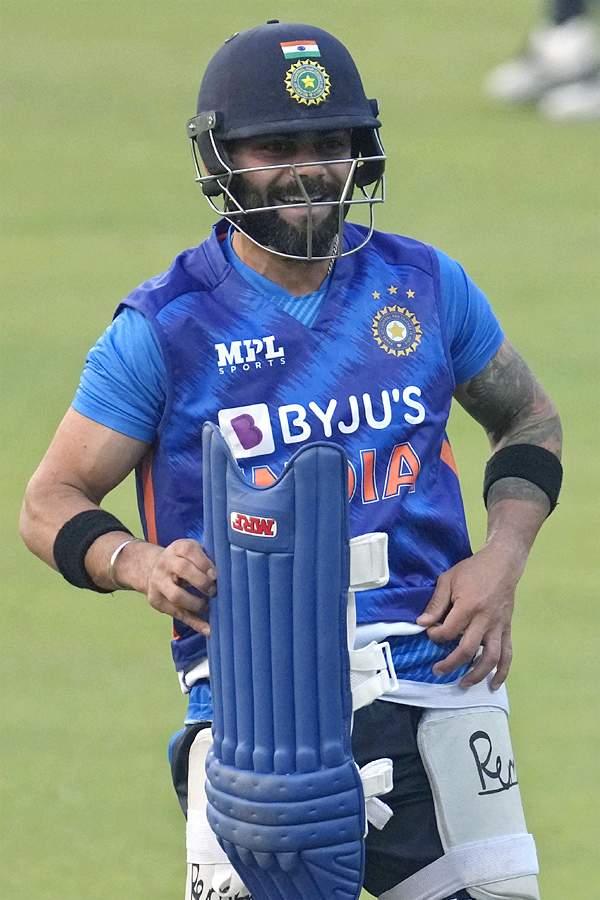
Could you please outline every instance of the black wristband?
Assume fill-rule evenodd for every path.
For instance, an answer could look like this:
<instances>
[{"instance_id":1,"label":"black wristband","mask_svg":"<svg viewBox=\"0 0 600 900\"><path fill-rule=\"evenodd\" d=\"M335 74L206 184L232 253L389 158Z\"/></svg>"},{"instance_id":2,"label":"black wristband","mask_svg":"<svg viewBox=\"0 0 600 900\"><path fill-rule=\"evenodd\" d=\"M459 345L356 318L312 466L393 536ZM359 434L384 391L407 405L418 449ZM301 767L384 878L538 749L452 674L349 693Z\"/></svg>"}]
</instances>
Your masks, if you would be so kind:
<instances>
[{"instance_id":1,"label":"black wristband","mask_svg":"<svg viewBox=\"0 0 600 900\"><path fill-rule=\"evenodd\" d=\"M513 477L524 479L534 484L546 494L550 502L550 513L556 507L561 486L563 470L561 463L551 451L537 445L529 444L516 444L507 446L494 453L486 465L484 480L484 502L487 507L487 499L489 490L494 483L502 478Z\"/></svg>"},{"instance_id":2,"label":"black wristband","mask_svg":"<svg viewBox=\"0 0 600 900\"><path fill-rule=\"evenodd\" d=\"M101 509L93 509L81 512L66 522L59 531L54 542L53 553L58 570L69 583L77 587L88 589L101 593L112 593L97 586L85 568L85 557L88 550L97 538L107 533L118 531L132 534L132 532L113 515Z\"/></svg>"}]
</instances>

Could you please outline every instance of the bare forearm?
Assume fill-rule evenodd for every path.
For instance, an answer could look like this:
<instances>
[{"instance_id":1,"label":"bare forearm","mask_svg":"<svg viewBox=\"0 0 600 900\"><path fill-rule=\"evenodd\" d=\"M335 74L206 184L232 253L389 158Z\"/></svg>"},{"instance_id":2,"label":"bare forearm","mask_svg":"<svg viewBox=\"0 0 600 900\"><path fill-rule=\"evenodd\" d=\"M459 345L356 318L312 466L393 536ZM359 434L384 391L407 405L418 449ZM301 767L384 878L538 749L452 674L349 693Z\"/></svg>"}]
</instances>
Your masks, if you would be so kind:
<instances>
[{"instance_id":1,"label":"bare forearm","mask_svg":"<svg viewBox=\"0 0 600 900\"><path fill-rule=\"evenodd\" d=\"M148 449L148 445L87 419L71 409L64 418L45 457L28 485L21 515L21 533L29 549L55 569L54 548L57 535L64 524L86 510L99 510L102 501L139 463ZM110 528L116 524L117 530L95 536L96 531L75 535L74 560L76 569L85 569L84 575L90 577L97 587L110 591L120 587L145 593L152 607L187 624L196 630L208 634L210 626L201 615L216 590L214 566L196 540L183 538L164 547L138 540L128 543L114 560L111 573L111 559L120 545L132 538L129 532L120 530L118 521L109 523ZM78 577L74 583L87 586L87 577Z\"/></svg>"},{"instance_id":2,"label":"bare forearm","mask_svg":"<svg viewBox=\"0 0 600 900\"><path fill-rule=\"evenodd\" d=\"M146 452L147 444L116 432L79 414L71 408L65 416L45 456L28 484L21 513L20 528L23 539L30 550L53 568L57 568L54 557L54 542L59 531L65 523L81 512L98 509L105 496L129 474ZM99 562L98 572L89 571L92 578L103 571ZM117 532L122 535L121 542L127 537L126 532Z\"/></svg>"},{"instance_id":3,"label":"bare forearm","mask_svg":"<svg viewBox=\"0 0 600 900\"><path fill-rule=\"evenodd\" d=\"M30 550L52 568L57 569L54 554L54 545L58 532L66 522L82 512L101 508L86 493L70 485L62 484L49 484L34 476L28 487L22 509L20 521L20 529L23 539ZM109 590L114 588L114 584L109 575L109 565L112 554L117 547L131 536L126 530L110 532L96 539L85 556L85 566L90 576L99 587ZM141 583L137 578L135 590L142 590ZM135 579L133 573L128 573L129 580ZM133 583L125 586L134 588Z\"/></svg>"},{"instance_id":4,"label":"bare forearm","mask_svg":"<svg viewBox=\"0 0 600 900\"><path fill-rule=\"evenodd\" d=\"M506 568L511 571L515 586L523 573L527 558L540 528L548 515L549 502L545 494L537 487L530 485L536 491L531 500L524 499L524 494L515 498L507 498L500 496L488 509L488 518L486 546L493 546L506 559ZM495 484L501 485L511 481L523 481L519 479L503 479ZM527 486L530 482L522 482Z\"/></svg>"},{"instance_id":5,"label":"bare forearm","mask_svg":"<svg viewBox=\"0 0 600 900\"><path fill-rule=\"evenodd\" d=\"M57 568L54 558L53 549L57 533L64 523L79 513L86 510L98 508L98 504L82 491L68 484L49 482L36 473L29 483L22 507L19 526L21 535L29 550L53 568Z\"/></svg>"}]
</instances>

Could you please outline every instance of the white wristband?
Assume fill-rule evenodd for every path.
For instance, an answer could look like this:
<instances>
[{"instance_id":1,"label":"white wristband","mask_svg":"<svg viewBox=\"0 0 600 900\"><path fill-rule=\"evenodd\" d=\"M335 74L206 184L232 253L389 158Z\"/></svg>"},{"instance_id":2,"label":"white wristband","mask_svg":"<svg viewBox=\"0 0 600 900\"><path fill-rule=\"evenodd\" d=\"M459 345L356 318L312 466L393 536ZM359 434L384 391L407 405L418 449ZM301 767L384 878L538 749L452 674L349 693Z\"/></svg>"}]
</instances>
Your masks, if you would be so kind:
<instances>
[{"instance_id":1,"label":"white wristband","mask_svg":"<svg viewBox=\"0 0 600 900\"><path fill-rule=\"evenodd\" d=\"M114 577L113 568L117 558L124 547L133 542L142 540L138 538L130 538L118 546L112 555L109 564L108 573L111 580L117 589L126 590L124 586L118 583Z\"/></svg>"}]
</instances>

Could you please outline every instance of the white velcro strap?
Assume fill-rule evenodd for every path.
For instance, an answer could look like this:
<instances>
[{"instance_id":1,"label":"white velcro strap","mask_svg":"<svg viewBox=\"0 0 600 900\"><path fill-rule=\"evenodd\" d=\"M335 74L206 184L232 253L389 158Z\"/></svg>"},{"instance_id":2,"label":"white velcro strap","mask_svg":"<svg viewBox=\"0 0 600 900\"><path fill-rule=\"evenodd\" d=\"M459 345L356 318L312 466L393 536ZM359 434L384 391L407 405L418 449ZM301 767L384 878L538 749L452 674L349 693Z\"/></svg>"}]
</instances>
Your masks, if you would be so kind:
<instances>
[{"instance_id":1,"label":"white velcro strap","mask_svg":"<svg viewBox=\"0 0 600 900\"><path fill-rule=\"evenodd\" d=\"M389 580L388 554L387 550L388 540L388 534L376 532L362 535L350 539L350 591L363 591L385 586Z\"/></svg>"},{"instance_id":2,"label":"white velcro strap","mask_svg":"<svg viewBox=\"0 0 600 900\"><path fill-rule=\"evenodd\" d=\"M379 795L389 793L393 787L393 763L391 759L381 758L370 762L361 768L359 770L365 798L366 813L368 822L379 830L383 828L392 816L393 812L389 806L379 799Z\"/></svg>"},{"instance_id":3,"label":"white velcro strap","mask_svg":"<svg viewBox=\"0 0 600 900\"><path fill-rule=\"evenodd\" d=\"M382 830L393 815L393 810L385 803L376 797L370 797L365 803L367 819L369 823L379 830Z\"/></svg>"},{"instance_id":4,"label":"white velcro strap","mask_svg":"<svg viewBox=\"0 0 600 900\"><path fill-rule=\"evenodd\" d=\"M384 757L380 759L374 759L358 770L362 784L365 797L365 807L367 814L367 821L380 831L387 824L394 814L388 805L378 798L380 794L388 794L394 786L393 776L394 772L394 765L391 759Z\"/></svg>"},{"instance_id":5,"label":"white velcro strap","mask_svg":"<svg viewBox=\"0 0 600 900\"><path fill-rule=\"evenodd\" d=\"M524 833L493 838L452 848L443 856L381 895L379 900L440 900L463 889L539 873L535 843L531 835Z\"/></svg>"},{"instance_id":6,"label":"white velcro strap","mask_svg":"<svg viewBox=\"0 0 600 900\"><path fill-rule=\"evenodd\" d=\"M228 858L219 844L215 835L207 821L205 809L188 809L186 829L187 862L202 865L229 865Z\"/></svg>"},{"instance_id":7,"label":"white velcro strap","mask_svg":"<svg viewBox=\"0 0 600 900\"><path fill-rule=\"evenodd\" d=\"M369 704L384 694L397 689L398 684L389 643L385 642L378 643L373 642L365 647L349 651L350 663L350 674L353 705L353 712Z\"/></svg>"},{"instance_id":8,"label":"white velcro strap","mask_svg":"<svg viewBox=\"0 0 600 900\"><path fill-rule=\"evenodd\" d=\"M393 763L391 759L387 758L382 758L371 761L359 769L365 799L379 796L390 792L393 787Z\"/></svg>"}]
</instances>

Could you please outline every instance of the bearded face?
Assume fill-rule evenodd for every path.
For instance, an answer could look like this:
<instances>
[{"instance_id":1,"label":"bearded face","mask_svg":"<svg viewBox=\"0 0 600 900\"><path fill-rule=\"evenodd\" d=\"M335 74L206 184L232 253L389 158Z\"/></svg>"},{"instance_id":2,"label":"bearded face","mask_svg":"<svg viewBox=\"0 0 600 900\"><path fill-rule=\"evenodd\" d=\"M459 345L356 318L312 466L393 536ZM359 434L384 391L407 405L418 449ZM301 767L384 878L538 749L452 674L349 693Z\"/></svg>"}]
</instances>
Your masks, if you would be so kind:
<instances>
[{"instance_id":1,"label":"bearded face","mask_svg":"<svg viewBox=\"0 0 600 900\"><path fill-rule=\"evenodd\" d=\"M231 193L244 210L262 210L235 215L235 221L250 238L266 248L288 256L306 258L310 253L310 257L326 257L335 252L334 243L340 230L340 201L350 170L350 162L334 162L348 159L350 152L350 131L341 130L319 134L284 135L233 142L229 151L236 168L262 168L234 176L230 185ZM230 200L230 211L235 211L235 205ZM309 207L303 190L313 205Z\"/></svg>"},{"instance_id":2,"label":"bearded face","mask_svg":"<svg viewBox=\"0 0 600 900\"><path fill-rule=\"evenodd\" d=\"M249 213L235 218L244 232L256 242L267 248L286 255L303 257L307 256L309 247L308 241L309 229L312 233L312 243L311 256L322 257L331 253L339 228L339 208L337 204L341 195L342 186L334 181L326 182L322 177L312 178L301 176L303 186L312 202L334 202L332 206L313 207L312 222L307 207L291 208L285 211L278 209ZM259 191L250 184L244 176L236 176L232 192L242 207L246 209L302 203L306 202L295 179L283 185L271 185L264 191Z\"/></svg>"}]
</instances>

